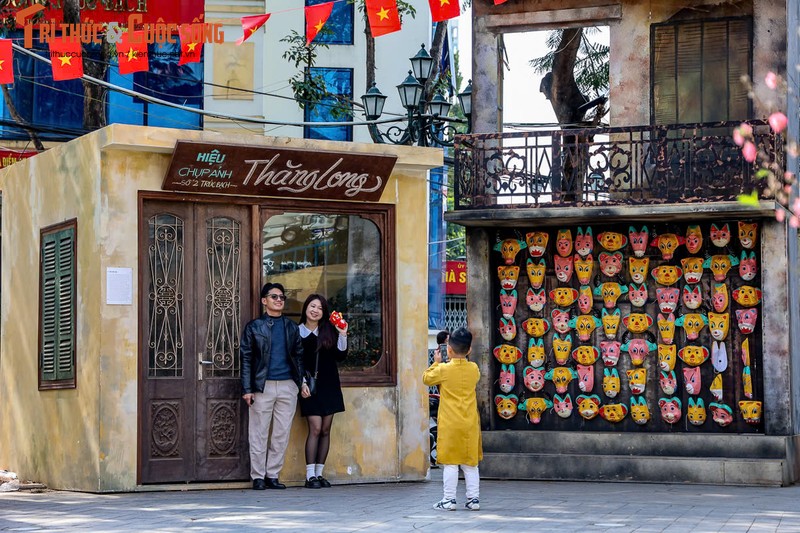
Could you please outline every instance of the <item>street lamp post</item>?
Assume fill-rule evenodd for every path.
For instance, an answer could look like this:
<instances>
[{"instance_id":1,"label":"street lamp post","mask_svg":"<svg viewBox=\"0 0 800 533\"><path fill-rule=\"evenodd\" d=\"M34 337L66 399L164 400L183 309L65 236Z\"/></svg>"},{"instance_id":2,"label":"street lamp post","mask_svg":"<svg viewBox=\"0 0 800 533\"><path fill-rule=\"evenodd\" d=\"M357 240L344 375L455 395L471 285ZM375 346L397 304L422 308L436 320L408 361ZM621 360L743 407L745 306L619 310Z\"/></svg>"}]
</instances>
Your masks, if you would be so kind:
<instances>
[{"instance_id":1,"label":"street lamp post","mask_svg":"<svg viewBox=\"0 0 800 533\"><path fill-rule=\"evenodd\" d=\"M453 146L452 138L457 132L456 125L464 122L459 119L454 119L447 116L452 105L438 90L428 103L423 99L424 89L433 68L434 60L425 49L424 43L417 54L410 58L412 68L405 79L397 87L401 102L407 113L404 126L392 125L383 132L374 123L369 125L370 134L375 143L414 144L421 146ZM376 120L381 116L386 98L374 84L361 98L367 120ZM465 90L457 96L467 120L465 133L471 132L471 96L472 88L471 80Z\"/></svg>"}]
</instances>

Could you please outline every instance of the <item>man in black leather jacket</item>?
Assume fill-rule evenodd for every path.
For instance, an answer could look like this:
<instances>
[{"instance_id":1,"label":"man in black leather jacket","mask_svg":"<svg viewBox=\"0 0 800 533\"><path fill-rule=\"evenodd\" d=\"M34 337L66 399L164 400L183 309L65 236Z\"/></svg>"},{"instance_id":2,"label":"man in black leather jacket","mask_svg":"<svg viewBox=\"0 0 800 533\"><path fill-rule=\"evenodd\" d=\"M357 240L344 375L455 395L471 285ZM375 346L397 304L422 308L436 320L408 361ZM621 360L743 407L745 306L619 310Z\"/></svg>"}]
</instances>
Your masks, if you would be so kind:
<instances>
[{"instance_id":1,"label":"man in black leather jacket","mask_svg":"<svg viewBox=\"0 0 800 533\"><path fill-rule=\"evenodd\" d=\"M267 313L245 325L240 344L241 374L244 401L249 405L249 437L251 469L254 490L287 488L279 480L289 439L289 435L297 404L298 391L304 398L310 396L308 386L304 383L303 350L297 324L282 315L286 298L283 286L278 283L266 283L261 291L261 302ZM273 432L270 438L270 426Z\"/></svg>"}]
</instances>

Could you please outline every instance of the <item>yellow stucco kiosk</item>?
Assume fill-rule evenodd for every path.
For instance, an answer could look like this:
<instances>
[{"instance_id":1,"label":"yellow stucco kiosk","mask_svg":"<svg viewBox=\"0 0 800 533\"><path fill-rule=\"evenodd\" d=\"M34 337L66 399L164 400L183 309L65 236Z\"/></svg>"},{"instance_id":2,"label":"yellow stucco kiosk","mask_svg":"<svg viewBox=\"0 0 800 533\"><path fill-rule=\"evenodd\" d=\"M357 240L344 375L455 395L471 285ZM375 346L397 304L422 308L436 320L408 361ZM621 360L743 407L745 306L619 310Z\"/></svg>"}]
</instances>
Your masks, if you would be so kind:
<instances>
[{"instance_id":1,"label":"yellow stucco kiosk","mask_svg":"<svg viewBox=\"0 0 800 533\"><path fill-rule=\"evenodd\" d=\"M2 270L0 368L0 466L54 488L96 492L142 490L150 488L244 486L249 483L245 404L240 399L238 337L244 324L259 313L257 291L264 281L280 281L287 287L289 316L296 319L306 296L321 291L350 320L350 355L340 368L347 410L335 417L325 476L338 483L425 479L428 468L427 395L420 378L426 364L427 170L442 164L441 150L264 137L119 125L111 125L12 166L0 173L2 192ZM291 484L303 481L305 424L297 413L282 479Z\"/></svg>"}]
</instances>

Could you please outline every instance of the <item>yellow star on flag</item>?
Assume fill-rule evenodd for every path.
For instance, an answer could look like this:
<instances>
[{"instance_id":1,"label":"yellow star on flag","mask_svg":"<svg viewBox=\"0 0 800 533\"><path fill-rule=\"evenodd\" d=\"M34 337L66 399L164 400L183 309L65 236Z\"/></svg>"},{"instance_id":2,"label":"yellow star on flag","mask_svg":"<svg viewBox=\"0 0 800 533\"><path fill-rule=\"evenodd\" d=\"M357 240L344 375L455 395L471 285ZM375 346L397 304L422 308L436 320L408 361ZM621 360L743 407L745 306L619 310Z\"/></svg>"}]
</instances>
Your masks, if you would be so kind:
<instances>
[{"instance_id":1,"label":"yellow star on flag","mask_svg":"<svg viewBox=\"0 0 800 533\"><path fill-rule=\"evenodd\" d=\"M320 20L316 26L315 27L318 33L324 26L324 21Z\"/></svg>"},{"instance_id":2,"label":"yellow star on flag","mask_svg":"<svg viewBox=\"0 0 800 533\"><path fill-rule=\"evenodd\" d=\"M195 50L195 48L197 45L197 43L188 43L187 48L188 46L187 51L191 52Z\"/></svg>"},{"instance_id":3,"label":"yellow star on flag","mask_svg":"<svg viewBox=\"0 0 800 533\"><path fill-rule=\"evenodd\" d=\"M376 12L380 20L384 20L389 18L389 10L388 10L384 7L382 7L380 11Z\"/></svg>"},{"instance_id":4,"label":"yellow star on flag","mask_svg":"<svg viewBox=\"0 0 800 533\"><path fill-rule=\"evenodd\" d=\"M250 33L251 35L255 33L260 27L261 26L257 26L250 29Z\"/></svg>"},{"instance_id":5,"label":"yellow star on flag","mask_svg":"<svg viewBox=\"0 0 800 533\"><path fill-rule=\"evenodd\" d=\"M129 47L129 49L126 55L129 62L135 60L136 58L136 54L135 50L131 47Z\"/></svg>"},{"instance_id":6,"label":"yellow star on flag","mask_svg":"<svg viewBox=\"0 0 800 533\"><path fill-rule=\"evenodd\" d=\"M449 0L440 0L440 7L451 4Z\"/></svg>"},{"instance_id":7,"label":"yellow star on flag","mask_svg":"<svg viewBox=\"0 0 800 533\"><path fill-rule=\"evenodd\" d=\"M62 67L66 65L72 66L71 61L72 57L68 55L66 55L58 58L61 62Z\"/></svg>"},{"instance_id":8,"label":"yellow star on flag","mask_svg":"<svg viewBox=\"0 0 800 533\"><path fill-rule=\"evenodd\" d=\"M3 63L6 61L4 60L0 60L0 71L4 70L3 69Z\"/></svg>"}]
</instances>

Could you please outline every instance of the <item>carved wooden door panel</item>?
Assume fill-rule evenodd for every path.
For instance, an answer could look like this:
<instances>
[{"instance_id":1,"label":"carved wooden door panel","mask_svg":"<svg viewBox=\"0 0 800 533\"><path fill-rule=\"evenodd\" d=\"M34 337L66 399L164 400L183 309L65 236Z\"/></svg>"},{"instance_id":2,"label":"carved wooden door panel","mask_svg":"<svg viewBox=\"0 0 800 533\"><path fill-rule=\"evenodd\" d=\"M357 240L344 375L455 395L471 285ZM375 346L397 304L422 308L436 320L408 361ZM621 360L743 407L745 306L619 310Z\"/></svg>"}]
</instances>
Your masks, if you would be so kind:
<instances>
[{"instance_id":1,"label":"carved wooden door panel","mask_svg":"<svg viewBox=\"0 0 800 533\"><path fill-rule=\"evenodd\" d=\"M246 444L246 421L239 379L239 335L250 309L250 215L247 207L167 202L146 202L143 207L141 225L143 251L140 259L141 281L140 420L139 462L141 483L216 481L247 479L249 469Z\"/></svg>"}]
</instances>

